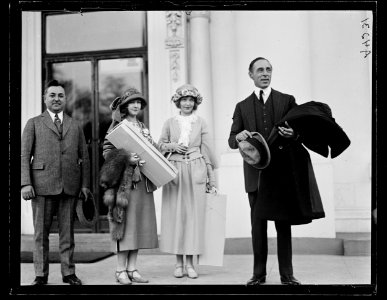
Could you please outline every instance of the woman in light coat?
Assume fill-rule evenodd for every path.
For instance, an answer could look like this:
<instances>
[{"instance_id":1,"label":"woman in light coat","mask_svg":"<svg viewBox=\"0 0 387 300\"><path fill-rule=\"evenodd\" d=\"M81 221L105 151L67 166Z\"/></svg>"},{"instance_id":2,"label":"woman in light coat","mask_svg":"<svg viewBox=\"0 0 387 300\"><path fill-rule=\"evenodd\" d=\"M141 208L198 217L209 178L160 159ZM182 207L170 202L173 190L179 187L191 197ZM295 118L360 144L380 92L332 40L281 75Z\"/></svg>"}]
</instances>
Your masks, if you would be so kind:
<instances>
[{"instance_id":1,"label":"woman in light coat","mask_svg":"<svg viewBox=\"0 0 387 300\"><path fill-rule=\"evenodd\" d=\"M176 254L176 262L174 276L180 278L184 276L184 268L189 278L198 278L193 262L193 255L200 255L203 250L203 229L206 195L206 191L216 188L213 169L217 166L211 150L209 133L207 125L203 118L196 115L195 111L202 101L202 97L196 88L191 85L187 84L178 88L171 99L180 110L179 114L167 120L164 124L159 142L160 150L167 156L169 160L178 170L178 177L163 186L162 198L161 219L160 250L164 252ZM184 267L184 254L186 258Z\"/></svg>"}]
</instances>

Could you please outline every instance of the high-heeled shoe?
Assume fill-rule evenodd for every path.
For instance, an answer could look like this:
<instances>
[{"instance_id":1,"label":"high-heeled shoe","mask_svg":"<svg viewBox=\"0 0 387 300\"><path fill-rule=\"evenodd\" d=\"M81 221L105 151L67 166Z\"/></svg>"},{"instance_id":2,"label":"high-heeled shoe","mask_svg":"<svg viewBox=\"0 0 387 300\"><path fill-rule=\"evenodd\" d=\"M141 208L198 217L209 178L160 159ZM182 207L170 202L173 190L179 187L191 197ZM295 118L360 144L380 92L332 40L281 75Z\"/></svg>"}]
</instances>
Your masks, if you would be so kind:
<instances>
[{"instance_id":1,"label":"high-heeled shoe","mask_svg":"<svg viewBox=\"0 0 387 300\"><path fill-rule=\"evenodd\" d=\"M128 276L132 282L139 283L147 283L150 281L148 280L143 278L140 274L137 269L131 271L127 270L126 269ZM137 273L138 275L139 276L134 276L134 273Z\"/></svg>"},{"instance_id":2,"label":"high-heeled shoe","mask_svg":"<svg viewBox=\"0 0 387 300\"><path fill-rule=\"evenodd\" d=\"M184 276L183 271L183 266L181 265L177 265L175 266L174 275L173 273L174 277L178 278L182 278Z\"/></svg>"},{"instance_id":3,"label":"high-heeled shoe","mask_svg":"<svg viewBox=\"0 0 387 300\"><path fill-rule=\"evenodd\" d=\"M191 266L187 265L186 268L187 273L188 277L192 279L196 279L198 276L198 275L194 268L192 267L194 266Z\"/></svg>"},{"instance_id":4,"label":"high-heeled shoe","mask_svg":"<svg viewBox=\"0 0 387 300\"><path fill-rule=\"evenodd\" d=\"M128 285L132 284L132 282L129 277L126 270L121 270L123 271L116 271L115 274L116 281L124 285Z\"/></svg>"}]
</instances>

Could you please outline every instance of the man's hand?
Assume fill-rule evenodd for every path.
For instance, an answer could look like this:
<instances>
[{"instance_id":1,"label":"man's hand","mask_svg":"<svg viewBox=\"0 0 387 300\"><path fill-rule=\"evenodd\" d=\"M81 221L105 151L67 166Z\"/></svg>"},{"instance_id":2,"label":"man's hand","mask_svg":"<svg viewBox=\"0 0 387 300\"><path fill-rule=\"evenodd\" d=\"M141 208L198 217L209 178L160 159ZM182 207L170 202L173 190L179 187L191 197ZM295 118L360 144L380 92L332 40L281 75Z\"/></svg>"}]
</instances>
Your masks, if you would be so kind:
<instances>
[{"instance_id":1,"label":"man's hand","mask_svg":"<svg viewBox=\"0 0 387 300\"><path fill-rule=\"evenodd\" d=\"M87 201L89 199L88 194L92 192L88 189L90 188L82 187L81 190L81 192L84 196L85 201Z\"/></svg>"},{"instance_id":2,"label":"man's hand","mask_svg":"<svg viewBox=\"0 0 387 300\"><path fill-rule=\"evenodd\" d=\"M290 138L294 137L295 134L293 129L291 128L287 122L286 120L285 123L286 126L279 126L278 128L278 132L282 137L286 138Z\"/></svg>"},{"instance_id":3,"label":"man's hand","mask_svg":"<svg viewBox=\"0 0 387 300\"><path fill-rule=\"evenodd\" d=\"M240 142L246 140L248 137L252 138L252 134L247 130L243 130L243 131L237 134L236 137L237 141Z\"/></svg>"},{"instance_id":4,"label":"man's hand","mask_svg":"<svg viewBox=\"0 0 387 300\"><path fill-rule=\"evenodd\" d=\"M35 193L34 189L32 185L25 185L27 186L23 186L21 190L21 193L24 200L29 200L35 198Z\"/></svg>"}]
</instances>

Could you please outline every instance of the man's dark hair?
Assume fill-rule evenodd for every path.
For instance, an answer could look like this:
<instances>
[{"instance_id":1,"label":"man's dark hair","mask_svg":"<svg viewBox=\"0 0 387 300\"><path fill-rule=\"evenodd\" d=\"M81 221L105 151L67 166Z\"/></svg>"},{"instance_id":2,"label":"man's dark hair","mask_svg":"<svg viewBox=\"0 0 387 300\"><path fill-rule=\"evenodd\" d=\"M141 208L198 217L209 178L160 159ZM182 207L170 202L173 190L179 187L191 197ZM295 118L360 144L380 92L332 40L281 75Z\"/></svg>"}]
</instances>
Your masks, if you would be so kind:
<instances>
[{"instance_id":1,"label":"man's dark hair","mask_svg":"<svg viewBox=\"0 0 387 300\"><path fill-rule=\"evenodd\" d=\"M253 60L251 62L249 66L249 70L251 73L252 69L252 68L255 62L261 60L265 60L269 62L271 64L268 59L267 59L263 57L258 57Z\"/></svg>"},{"instance_id":2,"label":"man's dark hair","mask_svg":"<svg viewBox=\"0 0 387 300\"><path fill-rule=\"evenodd\" d=\"M65 89L64 85L60 83L56 80L52 80L50 81L46 84L45 91L46 94L48 88L52 86L60 86L64 89Z\"/></svg>"}]
</instances>

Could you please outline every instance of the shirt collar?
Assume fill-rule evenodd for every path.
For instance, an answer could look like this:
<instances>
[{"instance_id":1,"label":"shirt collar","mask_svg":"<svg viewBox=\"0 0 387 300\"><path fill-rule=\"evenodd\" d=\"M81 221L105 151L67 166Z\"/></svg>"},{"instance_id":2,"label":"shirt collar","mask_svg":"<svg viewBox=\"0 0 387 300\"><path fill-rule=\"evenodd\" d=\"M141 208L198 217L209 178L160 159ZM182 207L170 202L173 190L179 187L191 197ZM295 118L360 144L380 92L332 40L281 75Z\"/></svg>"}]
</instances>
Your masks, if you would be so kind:
<instances>
[{"instance_id":1,"label":"shirt collar","mask_svg":"<svg viewBox=\"0 0 387 300\"><path fill-rule=\"evenodd\" d=\"M52 112L48 109L47 108L48 113L49 113L51 118L53 121L54 123L55 121L55 113ZM62 124L63 120L63 111L60 111L62 112L57 113L59 118Z\"/></svg>"},{"instance_id":2,"label":"shirt collar","mask_svg":"<svg viewBox=\"0 0 387 300\"><path fill-rule=\"evenodd\" d=\"M260 91L263 90L263 97L264 103L266 102L271 92L271 88L270 86L264 89L258 88L257 86L254 90L254 94L255 93L258 99L259 99Z\"/></svg>"}]
</instances>

